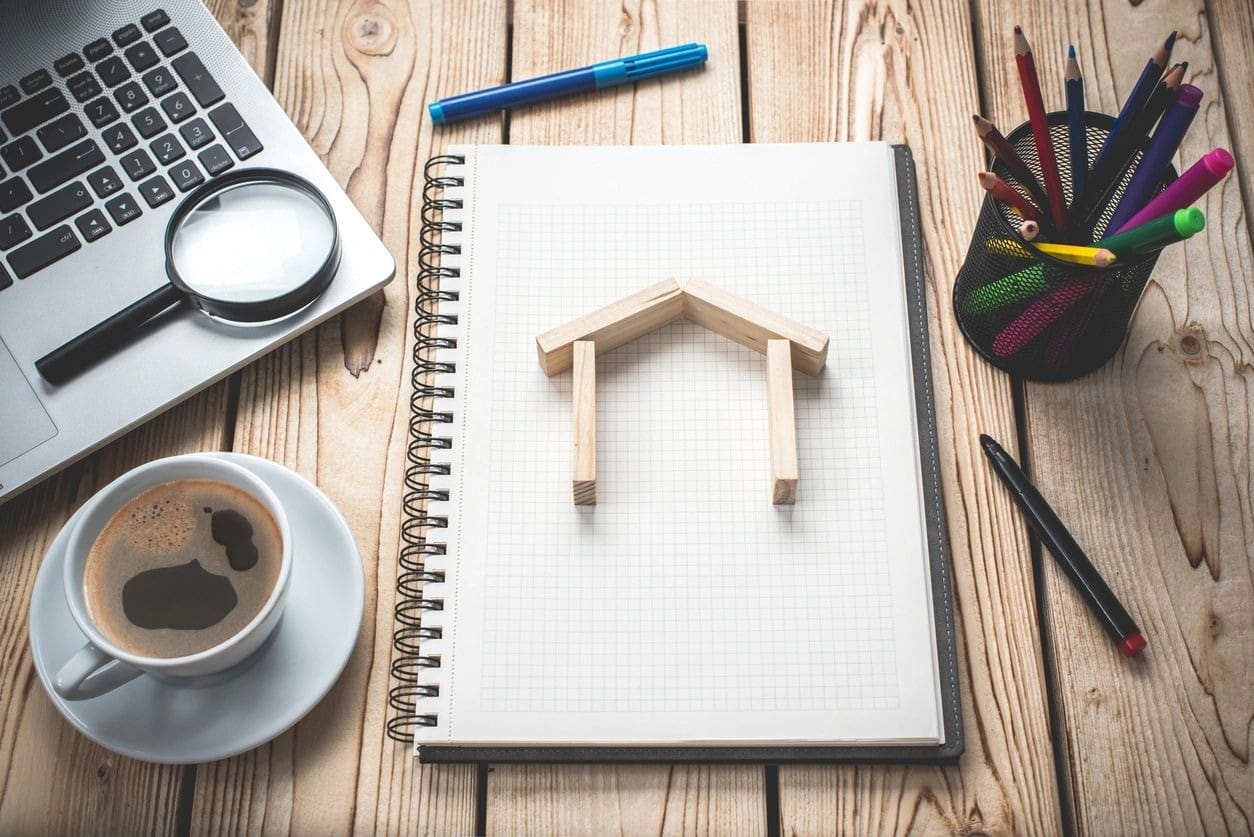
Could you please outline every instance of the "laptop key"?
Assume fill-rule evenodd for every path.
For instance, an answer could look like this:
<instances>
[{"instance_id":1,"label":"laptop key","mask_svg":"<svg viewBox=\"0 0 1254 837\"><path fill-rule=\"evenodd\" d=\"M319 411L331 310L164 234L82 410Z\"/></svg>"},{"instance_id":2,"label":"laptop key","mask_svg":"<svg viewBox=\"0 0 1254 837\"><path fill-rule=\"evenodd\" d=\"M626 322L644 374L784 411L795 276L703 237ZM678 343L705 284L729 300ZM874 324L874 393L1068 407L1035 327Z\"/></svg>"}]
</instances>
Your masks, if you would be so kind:
<instances>
[{"instance_id":1,"label":"laptop key","mask_svg":"<svg viewBox=\"0 0 1254 837\"><path fill-rule=\"evenodd\" d=\"M120 227L141 216L142 212L134 198L126 193L107 202L106 208L116 224Z\"/></svg>"},{"instance_id":2,"label":"laptop key","mask_svg":"<svg viewBox=\"0 0 1254 837\"><path fill-rule=\"evenodd\" d=\"M96 142L91 139L87 139L33 167L28 174L32 186L41 194L102 164L106 160Z\"/></svg>"},{"instance_id":3,"label":"laptop key","mask_svg":"<svg viewBox=\"0 0 1254 837\"><path fill-rule=\"evenodd\" d=\"M134 115L132 121L141 137L148 139L159 133L166 128L166 123L155 108L149 107Z\"/></svg>"},{"instance_id":4,"label":"laptop key","mask_svg":"<svg viewBox=\"0 0 1254 837\"><path fill-rule=\"evenodd\" d=\"M20 94L15 86L10 84L0 88L0 109L7 108L18 102L20 98Z\"/></svg>"},{"instance_id":5,"label":"laptop key","mask_svg":"<svg viewBox=\"0 0 1254 837\"><path fill-rule=\"evenodd\" d=\"M54 68L60 77L64 78L83 69L85 65L81 56L77 52L72 52L54 61Z\"/></svg>"},{"instance_id":6,"label":"laptop key","mask_svg":"<svg viewBox=\"0 0 1254 837\"><path fill-rule=\"evenodd\" d=\"M12 285L13 281L11 277L4 267L2 263L0 263L0 291Z\"/></svg>"},{"instance_id":7,"label":"laptop key","mask_svg":"<svg viewBox=\"0 0 1254 837\"><path fill-rule=\"evenodd\" d=\"M38 129L37 136L48 152L56 152L72 142L85 136L87 132L86 127L76 114L69 113Z\"/></svg>"},{"instance_id":8,"label":"laptop key","mask_svg":"<svg viewBox=\"0 0 1254 837\"><path fill-rule=\"evenodd\" d=\"M154 172L156 167L151 158L143 149L139 149L121 158L120 162L124 170L133 182Z\"/></svg>"},{"instance_id":9,"label":"laptop key","mask_svg":"<svg viewBox=\"0 0 1254 837\"><path fill-rule=\"evenodd\" d=\"M20 178L11 178L0 183L0 211L9 212L32 200L33 195L26 183Z\"/></svg>"},{"instance_id":10,"label":"laptop key","mask_svg":"<svg viewBox=\"0 0 1254 837\"><path fill-rule=\"evenodd\" d=\"M22 89L28 94L32 94L49 86L52 84L52 78L46 69L39 69L22 78L19 83Z\"/></svg>"},{"instance_id":11,"label":"laptop key","mask_svg":"<svg viewBox=\"0 0 1254 837\"><path fill-rule=\"evenodd\" d=\"M179 127L179 132L189 147L194 150L198 149L212 140L215 136L202 118L197 118Z\"/></svg>"},{"instance_id":12,"label":"laptop key","mask_svg":"<svg viewBox=\"0 0 1254 837\"><path fill-rule=\"evenodd\" d=\"M85 107L85 111L95 127L100 128L105 126L119 118L119 112L112 102L104 96L89 102Z\"/></svg>"},{"instance_id":13,"label":"laptop key","mask_svg":"<svg viewBox=\"0 0 1254 837\"><path fill-rule=\"evenodd\" d=\"M75 220L75 224L83 238L88 242L95 241L113 230L104 215L98 208L81 216Z\"/></svg>"},{"instance_id":14,"label":"laptop key","mask_svg":"<svg viewBox=\"0 0 1254 837\"><path fill-rule=\"evenodd\" d=\"M144 29L150 33L155 31L167 25L170 21L169 17L163 9L158 8L142 16L140 22Z\"/></svg>"},{"instance_id":15,"label":"laptop key","mask_svg":"<svg viewBox=\"0 0 1254 837\"><path fill-rule=\"evenodd\" d=\"M182 192L187 192L203 182L204 178L193 161L188 160L177 163L169 169L169 174L175 185Z\"/></svg>"},{"instance_id":16,"label":"laptop key","mask_svg":"<svg viewBox=\"0 0 1254 837\"><path fill-rule=\"evenodd\" d=\"M154 208L174 198L174 193L169 184L163 176L158 174L139 185L139 191L150 207Z\"/></svg>"},{"instance_id":17,"label":"laptop key","mask_svg":"<svg viewBox=\"0 0 1254 837\"><path fill-rule=\"evenodd\" d=\"M178 85L171 72L167 67L160 67L149 72L143 76L143 80L150 93L155 97L161 97L175 89Z\"/></svg>"},{"instance_id":18,"label":"laptop key","mask_svg":"<svg viewBox=\"0 0 1254 837\"><path fill-rule=\"evenodd\" d=\"M172 27L158 32L153 38L154 42L164 56L168 57L181 51L187 47L187 42L176 27Z\"/></svg>"},{"instance_id":19,"label":"laptop key","mask_svg":"<svg viewBox=\"0 0 1254 837\"><path fill-rule=\"evenodd\" d=\"M42 154L31 137L24 137L12 142L0 149L0 156L8 166L10 170L16 173L39 160Z\"/></svg>"},{"instance_id":20,"label":"laptop key","mask_svg":"<svg viewBox=\"0 0 1254 837\"><path fill-rule=\"evenodd\" d=\"M184 156L186 152L173 133L168 133L151 142L150 148L161 164L167 165Z\"/></svg>"},{"instance_id":21,"label":"laptop key","mask_svg":"<svg viewBox=\"0 0 1254 837\"><path fill-rule=\"evenodd\" d=\"M206 172L211 176L215 176L233 167L234 162L223 146L218 143L200 153L198 157Z\"/></svg>"},{"instance_id":22,"label":"laptop key","mask_svg":"<svg viewBox=\"0 0 1254 837\"><path fill-rule=\"evenodd\" d=\"M193 52L188 52L173 61L172 65L175 70L201 107L206 107L224 98L224 93L215 81L210 75L198 56Z\"/></svg>"},{"instance_id":23,"label":"laptop key","mask_svg":"<svg viewBox=\"0 0 1254 837\"><path fill-rule=\"evenodd\" d=\"M118 154L136 145L138 141L129 127L124 124L119 124L108 128L102 132L102 137L113 152Z\"/></svg>"},{"instance_id":24,"label":"laptop key","mask_svg":"<svg viewBox=\"0 0 1254 837\"><path fill-rule=\"evenodd\" d=\"M56 191L44 198L29 205L26 210L28 216L37 229L42 231L62 220L92 205L92 198L85 184L81 182L76 182Z\"/></svg>"},{"instance_id":25,"label":"laptop key","mask_svg":"<svg viewBox=\"0 0 1254 837\"><path fill-rule=\"evenodd\" d=\"M139 42L125 50L125 56L135 70L141 72L150 68L157 64L159 60L156 52L151 45L145 42Z\"/></svg>"},{"instance_id":26,"label":"laptop key","mask_svg":"<svg viewBox=\"0 0 1254 837\"><path fill-rule=\"evenodd\" d=\"M84 102L100 94L103 90L91 71L84 71L68 79L67 85L71 93L78 102Z\"/></svg>"},{"instance_id":27,"label":"laptop key","mask_svg":"<svg viewBox=\"0 0 1254 837\"><path fill-rule=\"evenodd\" d=\"M132 81L117 88L114 92L114 96L125 113L131 113L148 103L149 99L139 84Z\"/></svg>"},{"instance_id":28,"label":"laptop key","mask_svg":"<svg viewBox=\"0 0 1254 837\"><path fill-rule=\"evenodd\" d=\"M137 26L133 24L129 24L114 31L112 37L115 43L120 47L125 47L133 43L141 38L142 34Z\"/></svg>"},{"instance_id":29,"label":"laptop key","mask_svg":"<svg viewBox=\"0 0 1254 837\"><path fill-rule=\"evenodd\" d=\"M104 198L120 190L124 184L112 167L107 166L89 175L86 179L98 198Z\"/></svg>"},{"instance_id":30,"label":"laptop key","mask_svg":"<svg viewBox=\"0 0 1254 837\"><path fill-rule=\"evenodd\" d=\"M107 86L114 87L127 80L131 74L129 69L120 57L112 56L100 62L96 67L96 71Z\"/></svg>"},{"instance_id":31,"label":"laptop key","mask_svg":"<svg viewBox=\"0 0 1254 837\"><path fill-rule=\"evenodd\" d=\"M19 243L31 237L33 233L26 221L21 215L13 214L0 220L0 250L7 250Z\"/></svg>"},{"instance_id":32,"label":"laptop key","mask_svg":"<svg viewBox=\"0 0 1254 837\"><path fill-rule=\"evenodd\" d=\"M161 102L161 106L172 122L177 123L187 119L195 113L195 108L184 92L179 92L168 97Z\"/></svg>"},{"instance_id":33,"label":"laptop key","mask_svg":"<svg viewBox=\"0 0 1254 837\"><path fill-rule=\"evenodd\" d=\"M101 38L86 45L83 51L86 58L90 61L95 62L99 61L109 55L114 50L112 45L107 39Z\"/></svg>"},{"instance_id":34,"label":"laptop key","mask_svg":"<svg viewBox=\"0 0 1254 837\"><path fill-rule=\"evenodd\" d=\"M70 104L59 89L53 88L41 92L14 106L0 113L0 120L13 136L17 136L27 132L33 128L70 110Z\"/></svg>"},{"instance_id":35,"label":"laptop key","mask_svg":"<svg viewBox=\"0 0 1254 837\"><path fill-rule=\"evenodd\" d=\"M240 160L244 160L260 152L264 148L254 134L243 121L234 105L227 103L210 112L209 117L218 128L224 139Z\"/></svg>"},{"instance_id":36,"label":"laptop key","mask_svg":"<svg viewBox=\"0 0 1254 837\"><path fill-rule=\"evenodd\" d=\"M15 250L8 257L10 266L19 279L23 279L80 249L81 244L68 225L62 225Z\"/></svg>"}]
</instances>

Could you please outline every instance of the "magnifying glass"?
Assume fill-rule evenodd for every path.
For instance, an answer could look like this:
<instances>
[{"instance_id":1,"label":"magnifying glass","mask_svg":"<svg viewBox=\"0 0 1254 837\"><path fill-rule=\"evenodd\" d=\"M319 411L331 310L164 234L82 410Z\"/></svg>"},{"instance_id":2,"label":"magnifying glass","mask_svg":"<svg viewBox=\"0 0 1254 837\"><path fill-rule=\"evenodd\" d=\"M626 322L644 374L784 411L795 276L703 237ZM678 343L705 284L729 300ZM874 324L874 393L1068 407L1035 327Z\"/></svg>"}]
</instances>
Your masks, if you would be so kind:
<instances>
[{"instance_id":1,"label":"magnifying glass","mask_svg":"<svg viewBox=\"0 0 1254 837\"><path fill-rule=\"evenodd\" d=\"M289 172L255 167L225 174L191 192L169 220L164 241L168 283L82 333L37 361L37 369L48 383L63 383L121 346L137 328L176 305L189 303L211 318L235 326L263 325L295 314L316 300L330 284L340 261L340 239L333 211L326 197L310 182Z\"/></svg>"}]
</instances>

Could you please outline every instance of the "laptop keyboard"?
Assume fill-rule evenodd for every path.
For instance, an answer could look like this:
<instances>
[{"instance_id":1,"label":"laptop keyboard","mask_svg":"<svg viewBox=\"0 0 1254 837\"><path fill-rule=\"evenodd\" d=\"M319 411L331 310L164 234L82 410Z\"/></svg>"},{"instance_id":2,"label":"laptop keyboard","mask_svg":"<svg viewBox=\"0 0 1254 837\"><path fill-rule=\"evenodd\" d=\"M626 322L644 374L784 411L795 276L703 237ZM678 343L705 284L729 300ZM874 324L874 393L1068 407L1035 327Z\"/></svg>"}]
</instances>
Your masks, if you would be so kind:
<instances>
[{"instance_id":1,"label":"laptop keyboard","mask_svg":"<svg viewBox=\"0 0 1254 837\"><path fill-rule=\"evenodd\" d=\"M263 151L262 145L165 12L159 9L69 54L10 83L0 78L0 253L0 291L30 276L167 202ZM71 100L83 106L83 115L72 110Z\"/></svg>"}]
</instances>

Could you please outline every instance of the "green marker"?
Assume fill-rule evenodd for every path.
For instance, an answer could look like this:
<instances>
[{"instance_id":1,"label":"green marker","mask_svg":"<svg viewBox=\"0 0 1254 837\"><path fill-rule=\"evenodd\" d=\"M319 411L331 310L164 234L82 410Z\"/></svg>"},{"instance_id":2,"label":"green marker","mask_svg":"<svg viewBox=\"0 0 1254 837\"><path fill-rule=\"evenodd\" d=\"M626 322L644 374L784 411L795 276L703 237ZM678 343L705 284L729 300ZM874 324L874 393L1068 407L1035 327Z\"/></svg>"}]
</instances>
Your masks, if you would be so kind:
<instances>
[{"instance_id":1,"label":"green marker","mask_svg":"<svg viewBox=\"0 0 1254 837\"><path fill-rule=\"evenodd\" d=\"M968 293L963 303L965 313L983 313L1016 302L1022 301L1039 295L1049 290L1050 285L1045 278L1045 266L1037 263L1000 279L986 284Z\"/></svg>"},{"instance_id":2,"label":"green marker","mask_svg":"<svg viewBox=\"0 0 1254 837\"><path fill-rule=\"evenodd\" d=\"M1127 255L1145 253L1188 238L1205 228L1205 218L1203 212L1196 208L1186 208L1155 219L1097 242L1092 246L1111 250L1121 258Z\"/></svg>"}]
</instances>

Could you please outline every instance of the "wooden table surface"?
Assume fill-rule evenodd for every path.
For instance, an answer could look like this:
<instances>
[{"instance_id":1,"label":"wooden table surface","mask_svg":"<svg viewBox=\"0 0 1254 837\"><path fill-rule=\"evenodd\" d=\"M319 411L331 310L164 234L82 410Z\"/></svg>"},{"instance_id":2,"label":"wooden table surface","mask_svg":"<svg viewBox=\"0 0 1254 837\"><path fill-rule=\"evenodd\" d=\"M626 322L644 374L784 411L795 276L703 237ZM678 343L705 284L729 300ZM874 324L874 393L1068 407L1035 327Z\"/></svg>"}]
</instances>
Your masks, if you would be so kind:
<instances>
[{"instance_id":1,"label":"wooden table surface","mask_svg":"<svg viewBox=\"0 0 1254 837\"><path fill-rule=\"evenodd\" d=\"M432 832L647 833L688 831L834 833L1250 833L1254 828L1254 478L1254 314L1249 203L1254 197L1254 16L1249 0L1146 0L1142 2L891 0L286 0L210 0L215 14L396 256L399 276L383 293L160 417L0 509L0 833ZM959 767L559 766L424 767L384 736L405 437L420 180L425 159L449 143L718 143L881 140L911 144L918 162L940 436L959 625L967 749ZM90 743L59 717L36 678L27 642L26 613L41 555L73 510L116 475L153 457L219 448L270 457L316 481L346 513L365 559L368 605L356 652L336 689L294 729L250 753L212 764L172 768L127 760ZM1064 47L1076 43L1091 108L1114 112L1157 41L1178 28L1175 56L1207 94L1180 156L1189 163L1219 145L1249 162L1204 199L1207 230L1161 257L1121 353L1094 376L1066 385L1021 384L986 365L962 341L948 302L982 196L973 176L985 161L968 123L977 110L1010 128L1025 116L1012 58L1011 27L1021 22L1034 45L1047 99L1061 107ZM978 450L983 430L1018 454L1138 618L1151 643L1140 661L1122 660L1052 561L1042 559ZM437 97L691 40L710 45L706 71L433 131L423 104Z\"/></svg>"}]
</instances>

